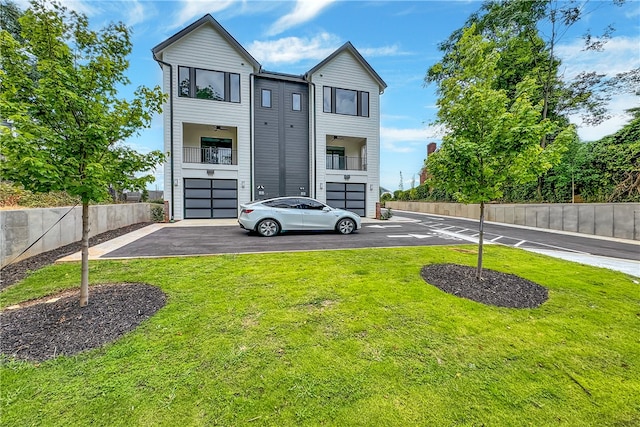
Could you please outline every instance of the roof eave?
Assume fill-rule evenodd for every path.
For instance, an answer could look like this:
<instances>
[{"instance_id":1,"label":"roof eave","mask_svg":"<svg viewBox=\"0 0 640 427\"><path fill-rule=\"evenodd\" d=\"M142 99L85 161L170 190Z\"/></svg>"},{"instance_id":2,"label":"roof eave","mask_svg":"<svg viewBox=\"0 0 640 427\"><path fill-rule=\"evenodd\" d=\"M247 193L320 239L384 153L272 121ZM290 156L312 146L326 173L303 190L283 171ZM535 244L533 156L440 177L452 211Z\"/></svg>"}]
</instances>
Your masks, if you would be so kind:
<instances>
[{"instance_id":1,"label":"roof eave","mask_svg":"<svg viewBox=\"0 0 640 427\"><path fill-rule=\"evenodd\" d=\"M310 76L316 72L344 51L349 51L361 65L374 79L380 87L380 93L383 93L387 86L387 85L384 81L365 59L350 42L347 42L311 69L305 74L305 78L310 79Z\"/></svg>"},{"instance_id":2,"label":"roof eave","mask_svg":"<svg viewBox=\"0 0 640 427\"><path fill-rule=\"evenodd\" d=\"M154 57L158 57L166 48L178 41L196 29L206 24L212 25L225 40L252 65L254 69L258 70L262 69L260 64L230 33L209 14L207 14L164 41L160 43L151 49Z\"/></svg>"}]
</instances>

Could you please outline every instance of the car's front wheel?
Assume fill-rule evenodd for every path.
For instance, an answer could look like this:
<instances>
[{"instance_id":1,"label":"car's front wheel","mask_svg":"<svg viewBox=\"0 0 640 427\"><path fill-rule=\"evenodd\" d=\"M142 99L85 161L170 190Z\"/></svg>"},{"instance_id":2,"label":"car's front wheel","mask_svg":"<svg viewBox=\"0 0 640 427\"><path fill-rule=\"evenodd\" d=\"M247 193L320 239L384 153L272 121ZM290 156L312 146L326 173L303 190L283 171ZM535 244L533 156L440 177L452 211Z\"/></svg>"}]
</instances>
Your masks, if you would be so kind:
<instances>
[{"instance_id":1,"label":"car's front wheel","mask_svg":"<svg viewBox=\"0 0 640 427\"><path fill-rule=\"evenodd\" d=\"M264 219L257 224L256 231L257 233L264 237L271 237L277 235L280 231L280 225L275 220L271 219Z\"/></svg>"},{"instance_id":2,"label":"car's front wheel","mask_svg":"<svg viewBox=\"0 0 640 427\"><path fill-rule=\"evenodd\" d=\"M348 218L343 218L337 223L336 228L337 231L342 234L350 234L354 232L356 228L355 222L352 220Z\"/></svg>"}]
</instances>

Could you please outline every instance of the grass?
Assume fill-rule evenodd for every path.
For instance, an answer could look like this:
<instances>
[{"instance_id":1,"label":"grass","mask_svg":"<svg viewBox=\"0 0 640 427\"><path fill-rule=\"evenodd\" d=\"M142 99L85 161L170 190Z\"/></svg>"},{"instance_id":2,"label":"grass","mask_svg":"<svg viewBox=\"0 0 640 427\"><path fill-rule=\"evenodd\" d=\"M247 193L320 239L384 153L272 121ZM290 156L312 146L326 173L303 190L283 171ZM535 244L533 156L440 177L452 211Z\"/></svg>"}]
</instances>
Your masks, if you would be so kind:
<instances>
[{"instance_id":1,"label":"grass","mask_svg":"<svg viewBox=\"0 0 640 427\"><path fill-rule=\"evenodd\" d=\"M161 259L157 260L102 261L91 264L91 283L146 282L161 287L168 295L168 304L140 327L111 345L72 357L62 357L40 364L3 360L0 369L1 420L3 425L103 425L107 426L242 425L379 425L384 426L429 425L640 426L640 286L624 274L575 264L509 248L493 246L486 248L485 267L517 274L548 287L550 299L538 309L519 310L491 307L446 294L421 280L419 268L428 263L450 262L475 265L474 248L453 246ZM0 304L4 306L78 285L79 264L46 267L0 295Z\"/></svg>"}]
</instances>

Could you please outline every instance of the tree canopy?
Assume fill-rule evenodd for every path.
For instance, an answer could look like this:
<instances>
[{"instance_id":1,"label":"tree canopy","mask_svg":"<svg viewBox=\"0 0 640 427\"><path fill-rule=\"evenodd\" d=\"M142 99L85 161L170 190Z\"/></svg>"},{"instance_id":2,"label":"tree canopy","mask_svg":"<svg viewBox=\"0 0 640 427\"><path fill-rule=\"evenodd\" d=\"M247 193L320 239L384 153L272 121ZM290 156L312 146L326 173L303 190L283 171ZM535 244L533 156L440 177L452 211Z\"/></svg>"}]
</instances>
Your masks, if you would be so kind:
<instances>
[{"instance_id":1,"label":"tree canopy","mask_svg":"<svg viewBox=\"0 0 640 427\"><path fill-rule=\"evenodd\" d=\"M62 4L35 0L19 19L22 41L3 28L0 37L0 115L10 126L0 126L0 171L3 178L21 183L26 189L38 192L62 190L81 199L83 206L83 265L85 265L85 242L88 249L88 203L107 198L109 184L120 183L131 189L140 189L153 179L150 175L137 175L154 167L164 158L159 151L139 154L123 144L125 140L150 124L153 114L159 112L165 97L160 88L138 87L132 100L118 98L118 90L129 83L125 73L129 64L127 57L131 51L130 31L123 23L112 23L97 31L90 28L87 16L66 9ZM83 290L88 280L83 268ZM81 295L81 305L86 303Z\"/></svg>"},{"instance_id":2,"label":"tree canopy","mask_svg":"<svg viewBox=\"0 0 640 427\"><path fill-rule=\"evenodd\" d=\"M534 78L538 88L531 95L534 102L543 101L542 119L550 118L560 125L568 122L568 115L579 114L585 124L598 124L608 118L606 106L615 87L620 86L617 82L626 76L607 78L605 74L594 72L583 72L566 81L559 71L561 62L557 56L557 46L570 27L589 14L588 1L569 0L561 2L553 0L488 0L483 3L479 11L471 15L463 27L454 31L449 38L440 44L440 49L443 53L443 59L429 69L425 78L426 83L436 83L451 75L459 65L453 49L464 30L474 25L478 33L495 43L501 54L498 66L501 72L498 83L500 88L507 90L510 97L515 94L516 86L525 76ZM584 35L584 50L602 50L615 29L609 24L597 37L589 33ZM621 4L624 0L616 0L613 4Z\"/></svg>"}]
</instances>

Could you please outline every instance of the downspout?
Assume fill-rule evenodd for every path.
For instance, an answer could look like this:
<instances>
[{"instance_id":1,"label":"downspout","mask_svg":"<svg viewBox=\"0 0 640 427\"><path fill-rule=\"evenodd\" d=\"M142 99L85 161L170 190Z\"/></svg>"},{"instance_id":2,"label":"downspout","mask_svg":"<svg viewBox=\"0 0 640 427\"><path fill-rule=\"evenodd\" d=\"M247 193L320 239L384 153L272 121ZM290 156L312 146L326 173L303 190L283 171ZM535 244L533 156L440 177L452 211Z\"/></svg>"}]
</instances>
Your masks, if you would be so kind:
<instances>
[{"instance_id":1,"label":"downspout","mask_svg":"<svg viewBox=\"0 0 640 427\"><path fill-rule=\"evenodd\" d=\"M174 157L174 120L173 97L173 69L172 65L157 58L156 54L152 51L153 58L160 64L161 68L164 65L168 66L170 71L170 84L169 91L170 97L169 101L170 115L170 180L171 195L169 215L170 217L170 222L174 222Z\"/></svg>"},{"instance_id":2,"label":"downspout","mask_svg":"<svg viewBox=\"0 0 640 427\"><path fill-rule=\"evenodd\" d=\"M313 188L314 192L312 197L317 199L317 189L318 185L317 178L317 149L316 126L316 116L315 112L316 104L316 85L312 81L308 80L308 84L313 88L313 100L310 99L311 108L309 113L310 117L313 121L312 134L312 146L313 152L312 156L313 162L313 178L314 184Z\"/></svg>"},{"instance_id":3,"label":"downspout","mask_svg":"<svg viewBox=\"0 0 640 427\"><path fill-rule=\"evenodd\" d=\"M249 108L250 124L249 122L250 140L249 152L250 156L250 176L249 180L250 192L249 200L255 200L254 191L254 164L253 160L254 142L254 121L253 119L254 103L253 82L255 73L251 73L249 76L249 101L250 103Z\"/></svg>"}]
</instances>

